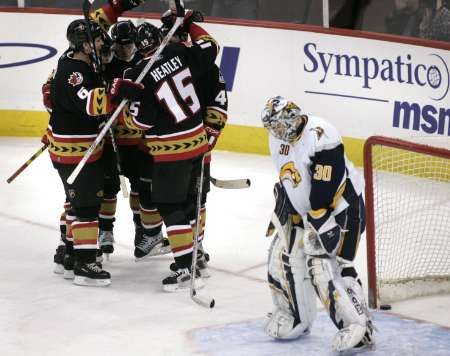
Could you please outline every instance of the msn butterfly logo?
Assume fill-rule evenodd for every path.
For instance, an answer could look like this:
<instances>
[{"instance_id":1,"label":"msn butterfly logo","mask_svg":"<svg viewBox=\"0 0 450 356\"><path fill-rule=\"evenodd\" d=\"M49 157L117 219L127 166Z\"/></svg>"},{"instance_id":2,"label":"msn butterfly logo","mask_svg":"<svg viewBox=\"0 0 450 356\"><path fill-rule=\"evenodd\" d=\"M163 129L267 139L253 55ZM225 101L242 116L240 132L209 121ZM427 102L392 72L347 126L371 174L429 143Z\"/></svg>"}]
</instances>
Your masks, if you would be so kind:
<instances>
[{"instance_id":1,"label":"msn butterfly logo","mask_svg":"<svg viewBox=\"0 0 450 356\"><path fill-rule=\"evenodd\" d=\"M77 72L74 72L69 76L68 83L74 87L81 84L83 81L83 77L81 73Z\"/></svg>"}]
</instances>

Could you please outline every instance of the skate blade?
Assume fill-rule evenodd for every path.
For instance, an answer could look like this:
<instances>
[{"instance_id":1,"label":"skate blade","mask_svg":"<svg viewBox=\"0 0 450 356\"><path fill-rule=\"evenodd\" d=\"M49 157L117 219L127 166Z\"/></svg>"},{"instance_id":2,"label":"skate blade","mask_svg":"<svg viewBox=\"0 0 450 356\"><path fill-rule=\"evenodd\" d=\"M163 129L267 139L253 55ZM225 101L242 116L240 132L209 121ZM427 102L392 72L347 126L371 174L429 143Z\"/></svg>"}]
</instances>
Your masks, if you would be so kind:
<instances>
[{"instance_id":1,"label":"skate blade","mask_svg":"<svg viewBox=\"0 0 450 356\"><path fill-rule=\"evenodd\" d=\"M210 278L211 276L211 275L208 268L204 268L202 269L198 269L199 272L202 278Z\"/></svg>"},{"instance_id":2,"label":"skate blade","mask_svg":"<svg viewBox=\"0 0 450 356\"><path fill-rule=\"evenodd\" d=\"M185 282L187 283L181 283L169 285L163 285L163 289L165 292L172 293L182 292L189 291L190 289L190 281ZM195 288L196 290L201 289L205 286L205 283L200 279L202 278L197 278L195 281Z\"/></svg>"},{"instance_id":3,"label":"skate blade","mask_svg":"<svg viewBox=\"0 0 450 356\"><path fill-rule=\"evenodd\" d=\"M64 270L63 274L63 278L69 280L75 279L74 278L74 271L72 270Z\"/></svg>"},{"instance_id":4,"label":"skate blade","mask_svg":"<svg viewBox=\"0 0 450 356\"><path fill-rule=\"evenodd\" d=\"M109 286L111 283L111 279L93 279L81 276L75 276L73 283L76 285L82 286L103 287Z\"/></svg>"},{"instance_id":5,"label":"skate blade","mask_svg":"<svg viewBox=\"0 0 450 356\"><path fill-rule=\"evenodd\" d=\"M58 274L64 274L64 266L61 264L57 264L55 263L53 271L53 273Z\"/></svg>"},{"instance_id":6,"label":"skate blade","mask_svg":"<svg viewBox=\"0 0 450 356\"><path fill-rule=\"evenodd\" d=\"M148 261L150 257L153 257L167 254L172 252L171 251L170 246L161 246L157 245L146 255L142 257L136 257L135 255L135 262L143 262Z\"/></svg>"}]
</instances>

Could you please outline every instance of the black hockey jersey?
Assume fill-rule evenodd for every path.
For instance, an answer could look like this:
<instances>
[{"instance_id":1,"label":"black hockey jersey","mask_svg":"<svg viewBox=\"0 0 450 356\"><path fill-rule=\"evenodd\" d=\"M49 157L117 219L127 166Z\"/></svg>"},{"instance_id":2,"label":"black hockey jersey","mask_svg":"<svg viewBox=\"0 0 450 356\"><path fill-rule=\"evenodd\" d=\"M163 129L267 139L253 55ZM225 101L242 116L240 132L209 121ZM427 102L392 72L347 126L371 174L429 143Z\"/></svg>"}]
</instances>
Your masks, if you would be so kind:
<instances>
[{"instance_id":1,"label":"black hockey jersey","mask_svg":"<svg viewBox=\"0 0 450 356\"><path fill-rule=\"evenodd\" d=\"M122 60L115 56L113 58L111 62L105 65L103 75L106 81L110 81L116 78L122 78L124 73L127 69L135 67L143 58L137 51L131 60L127 62ZM121 125L119 122L114 128L114 132L117 145L122 146L136 145L140 144L143 135L143 131L137 128L130 128L125 125Z\"/></svg>"},{"instance_id":2,"label":"black hockey jersey","mask_svg":"<svg viewBox=\"0 0 450 356\"><path fill-rule=\"evenodd\" d=\"M52 82L51 99L53 108L47 132L49 143L49 150L51 158L54 162L66 164L75 164L79 162L88 148L95 139L99 131L100 123L97 117L105 114L110 110L105 88L103 87L100 79L91 66L85 62L72 57L73 53L68 51L59 59L56 72ZM100 158L103 145L101 144L95 150L88 162L92 162Z\"/></svg>"},{"instance_id":3,"label":"black hockey jersey","mask_svg":"<svg viewBox=\"0 0 450 356\"><path fill-rule=\"evenodd\" d=\"M214 65L200 78L196 84L199 92L199 97L201 104L204 125L208 126L219 132L224 128L227 120L228 100L225 81L217 65ZM205 157L205 163L209 163L211 160L211 155L209 151Z\"/></svg>"},{"instance_id":4,"label":"black hockey jersey","mask_svg":"<svg viewBox=\"0 0 450 356\"><path fill-rule=\"evenodd\" d=\"M189 159L195 157L208 151L208 143L203 124L202 106L199 96L198 80L209 70L214 66L214 61L217 55L218 48L214 40L209 36L191 44L171 44L167 46L150 70L142 82L145 86L144 93L144 99L140 102L132 102L129 107L129 112L125 114L125 120L127 124L146 130L146 144L149 149L150 154L154 156L155 161L173 161ZM134 69L126 71L125 77L135 81L147 63L148 58Z\"/></svg>"}]
</instances>

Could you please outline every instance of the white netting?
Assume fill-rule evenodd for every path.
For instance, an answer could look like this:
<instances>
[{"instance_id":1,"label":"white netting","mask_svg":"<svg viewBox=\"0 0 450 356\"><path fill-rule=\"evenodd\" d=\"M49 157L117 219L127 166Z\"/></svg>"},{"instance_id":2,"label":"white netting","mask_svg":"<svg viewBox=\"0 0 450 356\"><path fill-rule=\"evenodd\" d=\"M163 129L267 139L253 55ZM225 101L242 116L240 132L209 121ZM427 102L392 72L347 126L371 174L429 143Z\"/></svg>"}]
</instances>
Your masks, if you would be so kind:
<instances>
[{"instance_id":1,"label":"white netting","mask_svg":"<svg viewBox=\"0 0 450 356\"><path fill-rule=\"evenodd\" d=\"M450 291L450 157L442 158L427 154L412 152L407 149L393 148L381 145L374 145L372 155L373 166L374 214L377 279L380 302L384 303L411 297Z\"/></svg>"}]
</instances>

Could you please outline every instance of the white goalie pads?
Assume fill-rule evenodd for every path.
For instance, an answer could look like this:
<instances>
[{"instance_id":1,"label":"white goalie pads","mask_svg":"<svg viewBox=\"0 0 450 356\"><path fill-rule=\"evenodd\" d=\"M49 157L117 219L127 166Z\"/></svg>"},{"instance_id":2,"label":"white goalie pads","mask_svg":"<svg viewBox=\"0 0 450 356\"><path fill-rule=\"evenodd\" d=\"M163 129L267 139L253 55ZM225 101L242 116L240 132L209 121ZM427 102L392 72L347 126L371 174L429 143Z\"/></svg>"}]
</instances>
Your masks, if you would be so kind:
<instances>
[{"instance_id":1,"label":"white goalie pads","mask_svg":"<svg viewBox=\"0 0 450 356\"><path fill-rule=\"evenodd\" d=\"M334 339L333 344L333 348L337 351L343 351L354 347L363 341L366 333L370 331L370 320L368 316L362 291L356 280L352 278L345 280L341 277L341 268L335 256L331 256L327 254L323 254L324 250L319 242L314 241L314 236L309 234L307 239L305 239L305 248L307 252L307 266L318 296L328 313L333 322L339 330Z\"/></svg>"},{"instance_id":2,"label":"white goalie pads","mask_svg":"<svg viewBox=\"0 0 450 356\"><path fill-rule=\"evenodd\" d=\"M274 306L274 310L266 317L265 330L268 335L277 339L294 339L308 332L316 316L316 300L315 295L311 281L307 273L305 255L301 247L301 240L303 236L303 229L296 227L290 230L289 238L279 236L284 234L283 232L276 235L273 240L269 251L268 276Z\"/></svg>"}]
</instances>

